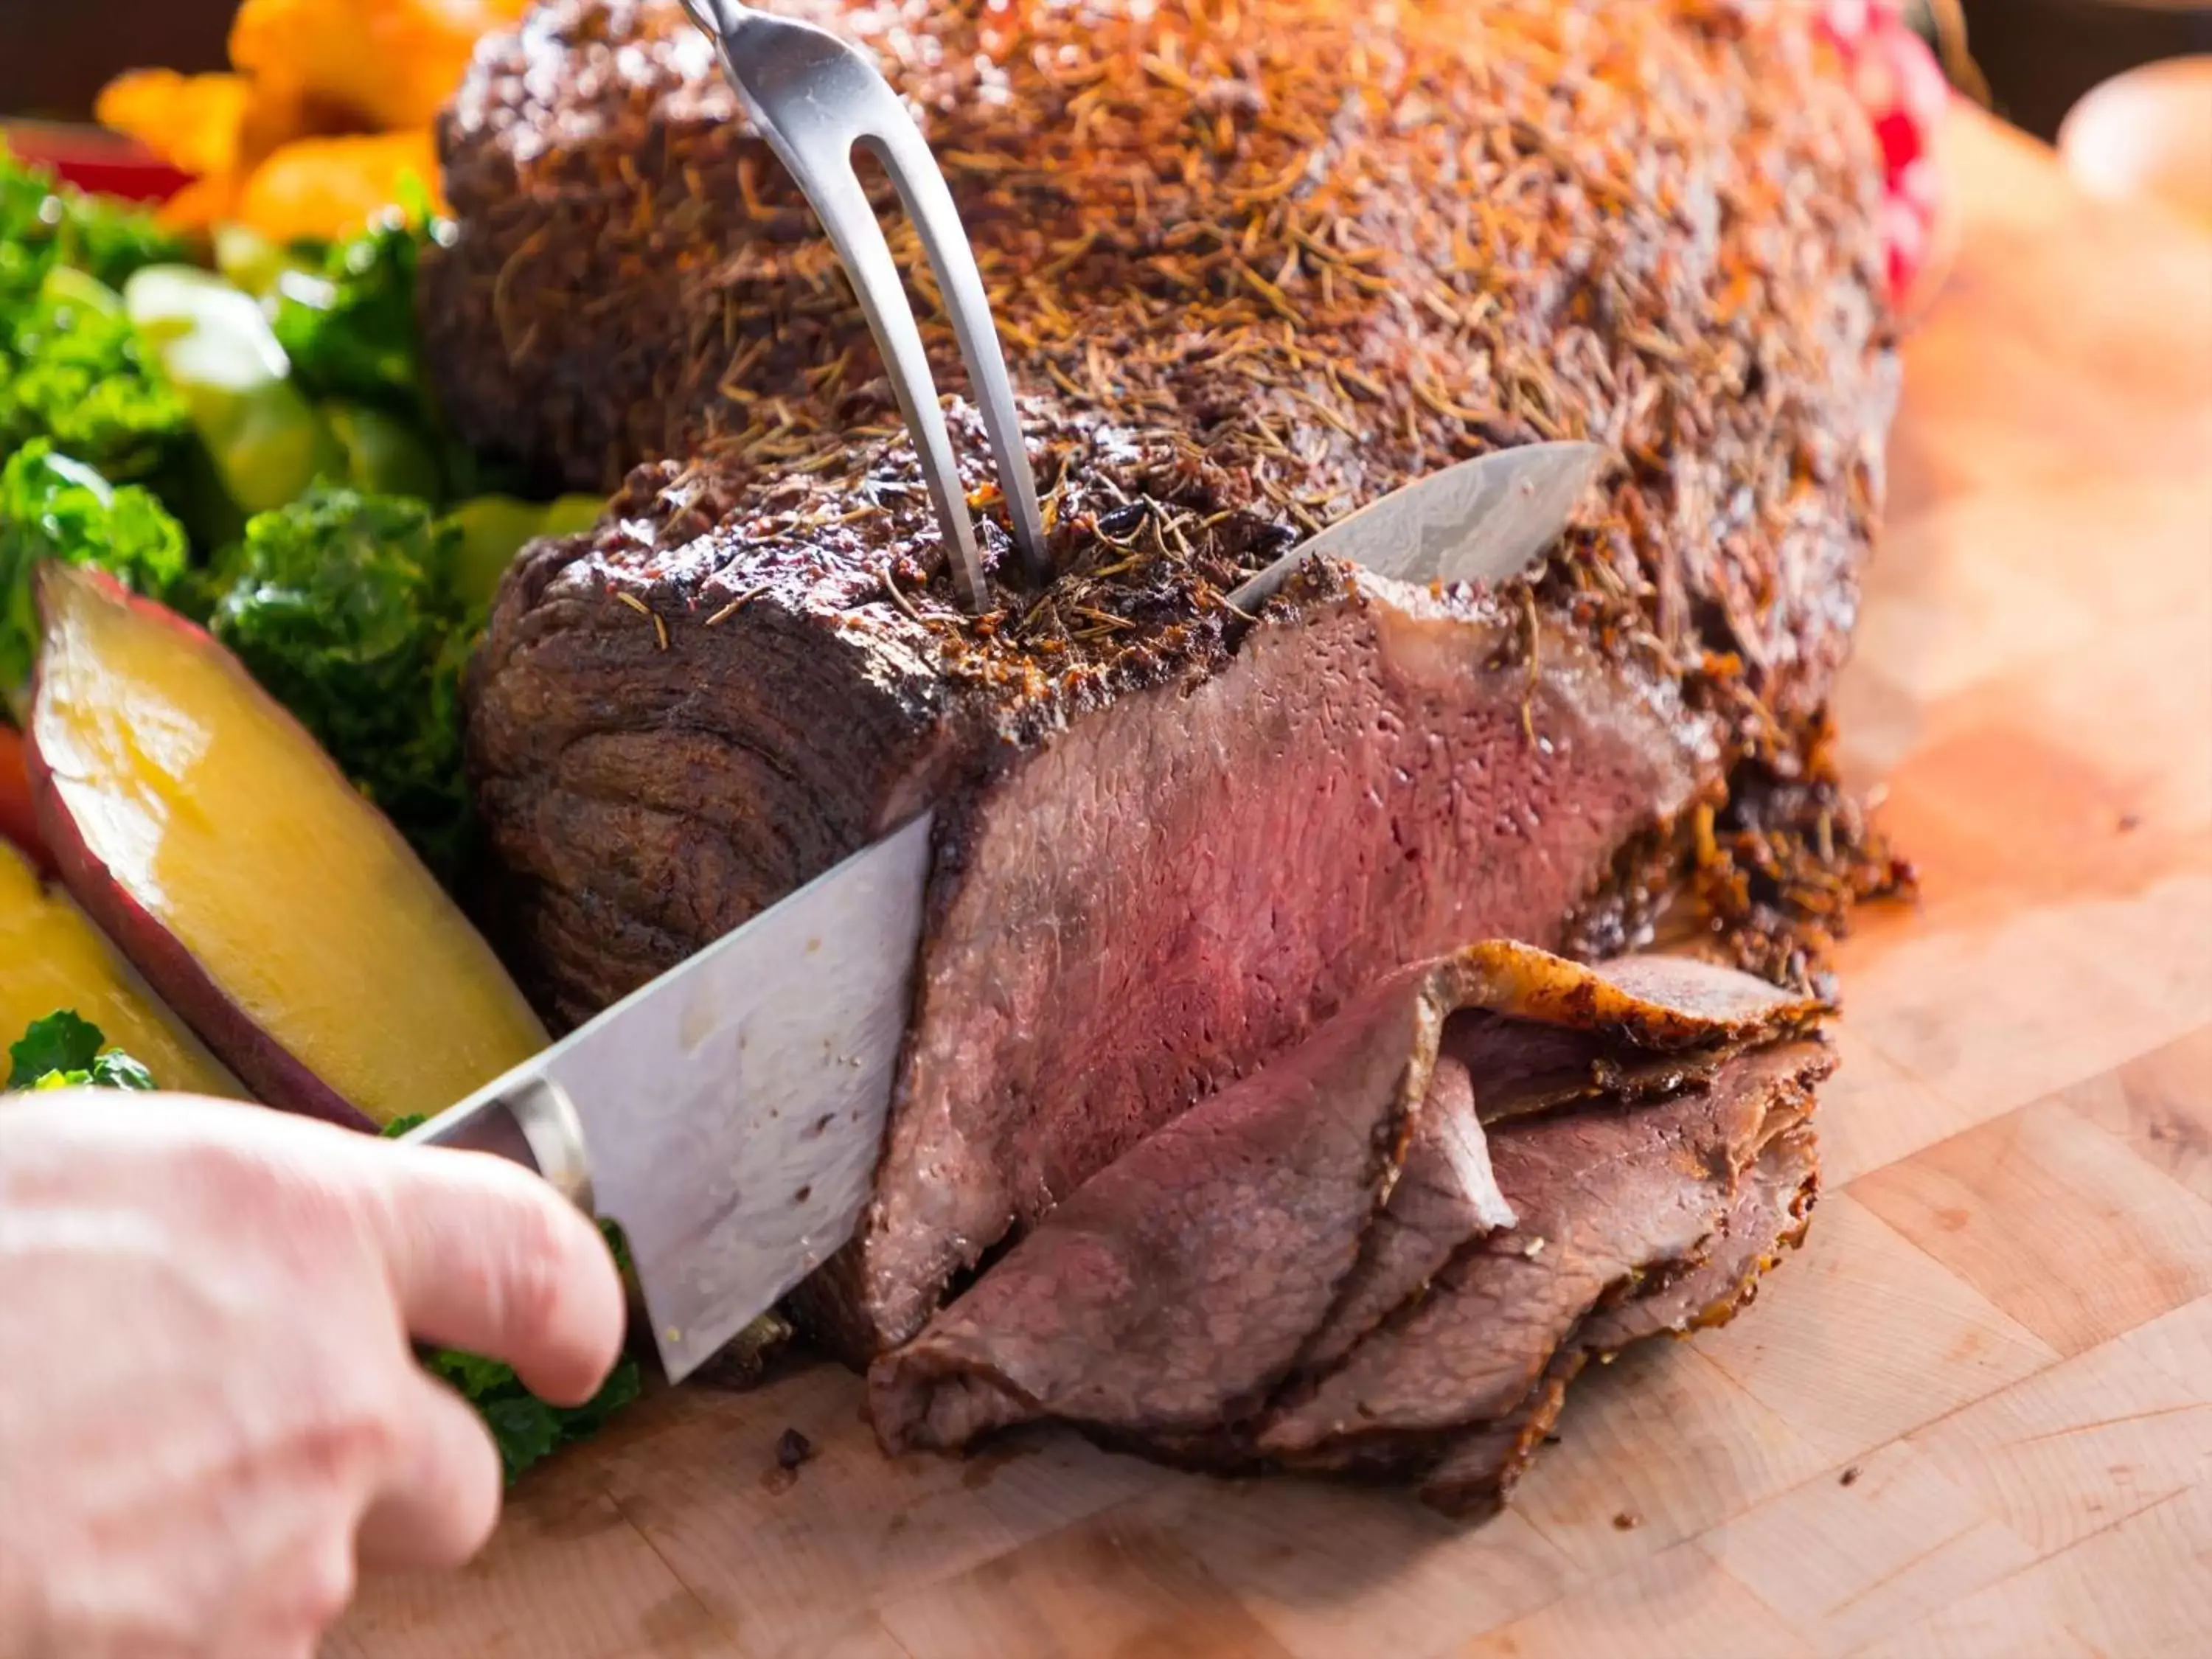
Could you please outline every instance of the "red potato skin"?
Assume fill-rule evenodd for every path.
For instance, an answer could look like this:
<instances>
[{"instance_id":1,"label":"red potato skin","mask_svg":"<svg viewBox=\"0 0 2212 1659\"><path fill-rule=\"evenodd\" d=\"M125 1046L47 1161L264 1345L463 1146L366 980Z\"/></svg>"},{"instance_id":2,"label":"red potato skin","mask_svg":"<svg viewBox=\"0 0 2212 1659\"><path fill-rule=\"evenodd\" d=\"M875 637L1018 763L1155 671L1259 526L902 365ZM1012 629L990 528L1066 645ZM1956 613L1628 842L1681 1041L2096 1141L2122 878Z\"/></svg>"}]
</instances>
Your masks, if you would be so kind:
<instances>
[{"instance_id":1,"label":"red potato skin","mask_svg":"<svg viewBox=\"0 0 2212 1659\"><path fill-rule=\"evenodd\" d=\"M30 793L39 830L65 890L120 949L156 992L258 1098L266 1104L373 1134L378 1126L241 1011L199 964L185 945L129 893L86 843L65 803L60 781L45 758L39 738L44 650L33 673L31 712L27 728ZM103 573L74 568L65 577L98 586L106 599L186 636L196 648L215 654L241 677L245 672L210 635L155 602L134 594ZM40 573L39 590L42 618L56 566ZM320 764L331 764L303 727L299 735Z\"/></svg>"},{"instance_id":2,"label":"red potato skin","mask_svg":"<svg viewBox=\"0 0 2212 1659\"><path fill-rule=\"evenodd\" d=\"M54 874L54 864L38 829L30 785L27 745L24 737L12 727L0 724L0 838L13 843L27 856L41 877Z\"/></svg>"}]
</instances>

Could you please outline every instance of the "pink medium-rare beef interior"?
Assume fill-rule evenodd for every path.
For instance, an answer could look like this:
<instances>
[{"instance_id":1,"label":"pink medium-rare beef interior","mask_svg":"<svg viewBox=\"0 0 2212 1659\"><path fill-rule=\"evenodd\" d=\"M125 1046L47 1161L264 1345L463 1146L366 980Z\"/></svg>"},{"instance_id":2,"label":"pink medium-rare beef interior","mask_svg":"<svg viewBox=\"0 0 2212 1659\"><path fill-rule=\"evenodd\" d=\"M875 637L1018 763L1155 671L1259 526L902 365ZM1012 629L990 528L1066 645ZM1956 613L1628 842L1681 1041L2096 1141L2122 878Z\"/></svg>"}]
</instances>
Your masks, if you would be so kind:
<instances>
[{"instance_id":1,"label":"pink medium-rare beef interior","mask_svg":"<svg viewBox=\"0 0 2212 1659\"><path fill-rule=\"evenodd\" d=\"M1585 1356L1646 1335L1724 1318L1801 1226L1814 1177L1807 1113L1830 1059L1807 1032L1817 1010L1755 981L1718 981L1698 963L1638 967L1615 982L1526 946L1496 944L1390 975L1289 1054L1206 1100L1087 1182L910 1343L876 1363L871 1409L887 1448L957 1448L1008 1424L1053 1419L1183 1462L1406 1479L1455 1513L1495 1500L1518 1472ZM1573 1030L1598 1073L1638 1046L1685 1054L1704 1039L1715 1058L1662 1097L1613 1097L1601 1085L1559 1109L1522 1109L1453 1055L1452 1029L1471 1020L1502 1024L1554 1059L1560 1032ZM1487 1097L1503 1109L1487 1132L1477 1117Z\"/></svg>"},{"instance_id":2,"label":"pink medium-rare beef interior","mask_svg":"<svg viewBox=\"0 0 2212 1659\"><path fill-rule=\"evenodd\" d=\"M1476 1133L1465 1087L1440 1099L1427 1088L1425 1033L1440 1017L1419 968L1374 988L1263 1074L1223 1091L1143 1141L1082 1187L935 1323L896 1381L876 1389L878 1431L890 1443L963 1443L991 1428L1049 1413L1127 1433L1181 1437L1203 1434L1247 1413L1286 1375L1361 1261L1362 1242L1432 1109L1461 1113L1462 1131Z\"/></svg>"},{"instance_id":3,"label":"pink medium-rare beef interior","mask_svg":"<svg viewBox=\"0 0 2212 1659\"><path fill-rule=\"evenodd\" d=\"M872 1328L893 1342L921 1328L949 1279L1191 1104L1311 1031L1316 1022L1402 964L1430 958L1468 938L1519 937L1551 944L1634 837L1683 809L1694 791L1705 731L1664 693L1620 675L1571 640L1547 633L1531 676L1522 623L1486 601L1431 596L1344 568L1254 634L1224 672L1192 690L1175 684L1124 697L1027 757L981 794L954 845L925 952L910 1052L860 1246L862 1292Z\"/></svg>"}]
</instances>

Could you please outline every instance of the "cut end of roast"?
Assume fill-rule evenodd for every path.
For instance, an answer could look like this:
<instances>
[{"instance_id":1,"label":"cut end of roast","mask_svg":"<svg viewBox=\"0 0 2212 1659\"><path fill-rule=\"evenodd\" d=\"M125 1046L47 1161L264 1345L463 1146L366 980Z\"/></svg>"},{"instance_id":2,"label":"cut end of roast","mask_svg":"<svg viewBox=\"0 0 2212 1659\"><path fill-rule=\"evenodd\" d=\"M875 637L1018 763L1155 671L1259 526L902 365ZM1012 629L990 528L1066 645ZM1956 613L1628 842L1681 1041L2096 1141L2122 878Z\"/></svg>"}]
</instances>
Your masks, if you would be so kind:
<instances>
[{"instance_id":1,"label":"cut end of roast","mask_svg":"<svg viewBox=\"0 0 2212 1659\"><path fill-rule=\"evenodd\" d=\"M942 829L908 1031L872 1205L854 1242L793 1299L809 1331L865 1364L887 1443L959 1446L1006 1423L1051 1417L1184 1461L1386 1474L1462 1510L1493 1501L1542 1434L1586 1352L1721 1315L1796 1224L1812 1188L1809 1131L1783 1127L1825 1057L1789 1049L1810 1012L1717 969L1629 962L1592 973L1498 939L1604 957L1646 944L1651 912L1693 867L1788 961L1795 916L1832 927L1854 890L1771 876L1848 862L1823 795L1766 834L1747 808L1778 781L1824 780L1824 701L1846 648L1880 502L1897 366L1881 299L1879 149L1798 9L1494 3L1382 9L1297 0L1202 19L1170 7L959 0L922 9L793 0L878 54L940 155L999 313L1061 575L1042 590L999 581L983 616L954 603L926 492L836 258L673 0L546 0L513 37L487 44L440 133L457 234L427 257L421 289L441 405L462 434L580 487L629 483L590 535L533 546L506 578L467 691L471 772L502 879L502 939L541 1010L568 1024L603 1009L927 805ZM1490 592L1417 589L1311 562L1254 623L1224 596L1311 531L1455 459L1549 436L1594 439L1619 458L1541 573ZM1191 145L1184 99L1151 73L1159 61L1207 64L1217 142ZM954 405L988 559L1007 555L972 413ZM1561 1210L1558 1164L1615 1170L1619 1204ZM1516 1311L1480 1369L1461 1363L1509 1283ZM1401 1410L1409 1380L1450 1373L1433 1411ZM1558 99L1631 63L1620 97ZM959 373L949 334L930 331L939 374Z\"/></svg>"},{"instance_id":2,"label":"cut end of roast","mask_svg":"<svg viewBox=\"0 0 2212 1659\"><path fill-rule=\"evenodd\" d=\"M1142 1140L1069 1196L911 1342L878 1361L870 1374L873 1421L888 1449L957 1449L1011 1424L1051 1419L1179 1462L1229 1468L1273 1467L1407 1483L1451 1514L1486 1513L1534 1455L1585 1358L1725 1320L1802 1227L1818 1181L1808 1114L1832 1059L1817 1036L1819 1006L1705 963L1661 957L1584 969L1523 945L1480 945L1385 978L1298 1045Z\"/></svg>"}]
</instances>

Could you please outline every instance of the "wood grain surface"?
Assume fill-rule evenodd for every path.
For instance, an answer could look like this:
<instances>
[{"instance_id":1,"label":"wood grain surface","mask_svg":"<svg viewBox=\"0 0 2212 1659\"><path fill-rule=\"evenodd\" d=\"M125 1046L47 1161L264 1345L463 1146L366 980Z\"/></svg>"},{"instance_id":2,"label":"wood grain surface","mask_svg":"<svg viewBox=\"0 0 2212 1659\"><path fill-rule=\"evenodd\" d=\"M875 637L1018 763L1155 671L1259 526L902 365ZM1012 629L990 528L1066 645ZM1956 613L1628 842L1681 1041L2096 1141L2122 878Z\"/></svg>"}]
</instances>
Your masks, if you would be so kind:
<instances>
[{"instance_id":1,"label":"wood grain surface","mask_svg":"<svg viewBox=\"0 0 2212 1659\"><path fill-rule=\"evenodd\" d=\"M1856 780L1887 787L1886 819L1924 872L1922 905L1869 916L1844 957L1844 1067L1821 1107L1829 1183L1808 1242L1729 1328L1639 1351L1577 1386L1553 1447L1499 1520L1464 1531L1394 1497L1288 1480L1227 1483L1174 1474L1048 1434L967 1462L882 1459L861 1421L856 1379L817 1365L754 1395L668 1392L522 1486L491 1549L464 1575L374 1584L327 1647L331 1659L1011 1659L1697 1655L2154 1659L2212 1652L2212 240L2176 220L2087 204L2039 146L1961 113L1952 153L1966 221L1960 266L1910 353L1908 400L1893 447L1895 506L1839 709ZM772 1475L777 1436L795 1425L820 1449L787 1487Z\"/></svg>"}]
</instances>

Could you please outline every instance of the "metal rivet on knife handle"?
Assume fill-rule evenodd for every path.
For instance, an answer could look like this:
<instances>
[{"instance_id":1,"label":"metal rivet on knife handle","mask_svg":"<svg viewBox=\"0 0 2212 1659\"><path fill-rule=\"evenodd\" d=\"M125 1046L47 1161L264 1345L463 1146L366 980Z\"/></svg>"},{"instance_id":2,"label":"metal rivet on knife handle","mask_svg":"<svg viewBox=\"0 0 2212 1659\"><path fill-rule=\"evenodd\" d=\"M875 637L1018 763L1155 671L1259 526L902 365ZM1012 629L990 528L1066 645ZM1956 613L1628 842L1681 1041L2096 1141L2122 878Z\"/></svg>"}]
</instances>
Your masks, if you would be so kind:
<instances>
[{"instance_id":1,"label":"metal rivet on knife handle","mask_svg":"<svg viewBox=\"0 0 2212 1659\"><path fill-rule=\"evenodd\" d=\"M404 1143L489 1152L534 1169L568 1200L589 1214L593 1211L592 1185L580 1115L564 1090L547 1078L529 1076L493 1085L458 1106L423 1123L401 1138Z\"/></svg>"},{"instance_id":2,"label":"metal rivet on knife handle","mask_svg":"<svg viewBox=\"0 0 2212 1659\"><path fill-rule=\"evenodd\" d=\"M505 1099L507 1108L523 1133L540 1175L573 1204L589 1215L594 1208L589 1161L581 1120L575 1105L560 1085L549 1079L537 1079Z\"/></svg>"}]
</instances>

